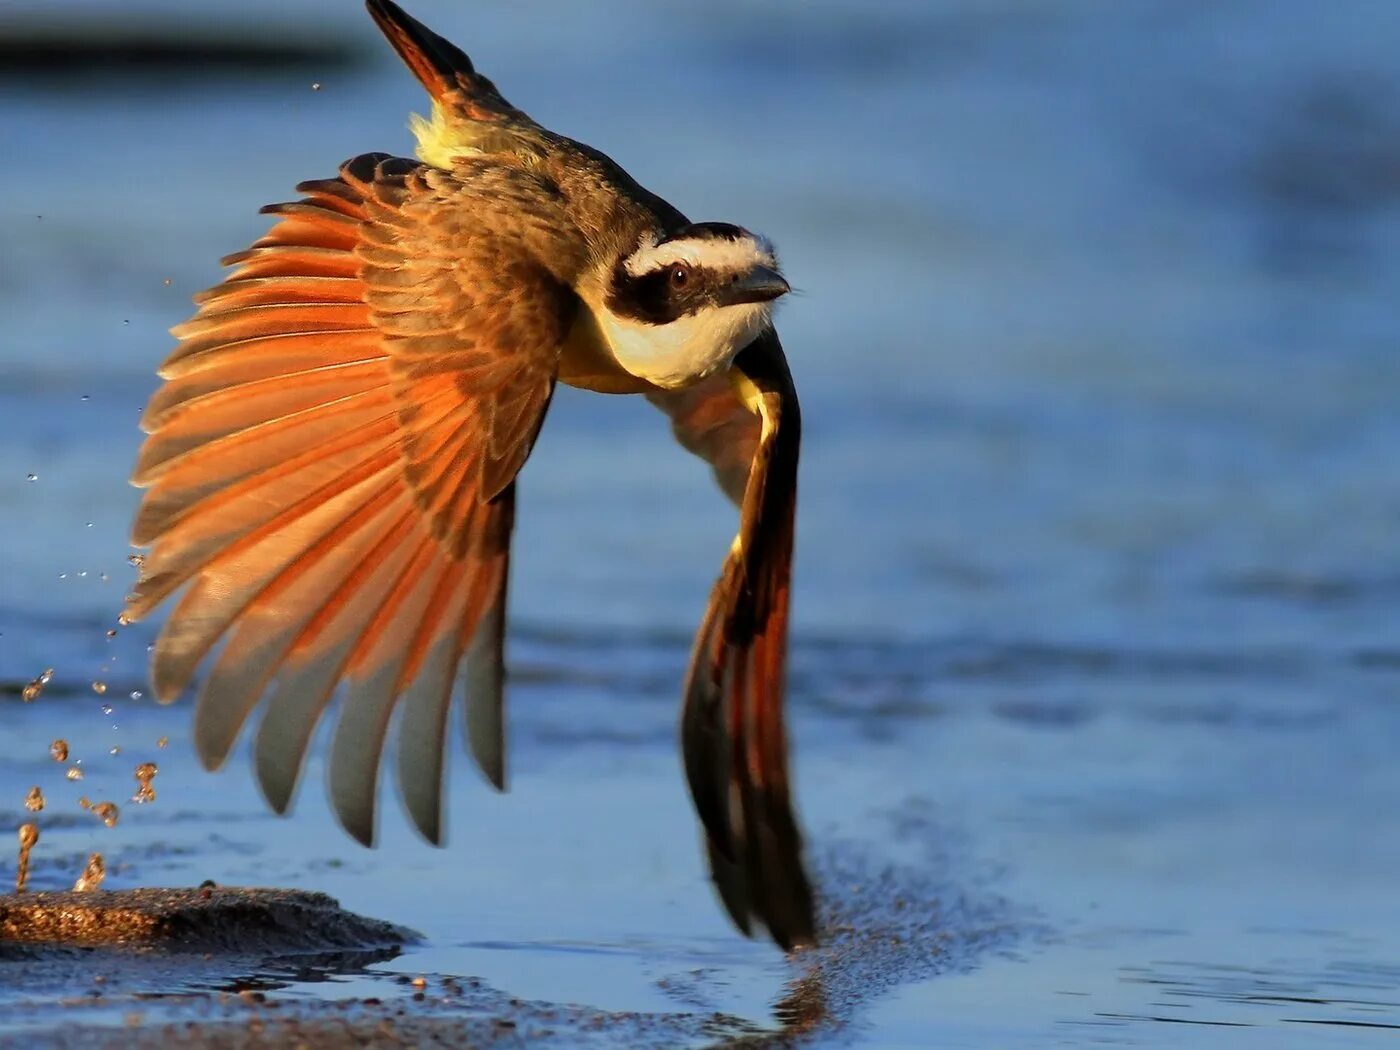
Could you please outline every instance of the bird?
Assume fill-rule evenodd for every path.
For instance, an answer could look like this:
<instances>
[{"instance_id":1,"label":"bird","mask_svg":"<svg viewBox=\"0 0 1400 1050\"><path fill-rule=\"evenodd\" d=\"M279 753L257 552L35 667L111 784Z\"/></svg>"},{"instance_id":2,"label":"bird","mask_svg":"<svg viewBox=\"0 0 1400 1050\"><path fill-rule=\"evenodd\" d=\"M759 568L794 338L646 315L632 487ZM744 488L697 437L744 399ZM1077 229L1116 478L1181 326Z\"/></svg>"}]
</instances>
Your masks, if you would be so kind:
<instances>
[{"instance_id":1,"label":"bird","mask_svg":"<svg viewBox=\"0 0 1400 1050\"><path fill-rule=\"evenodd\" d=\"M171 703L200 676L192 736L202 764L219 769L256 709L255 778L273 811L287 813L315 730L327 711L338 711L328 745L328 793L337 820L359 843L374 845L381 756L392 747L405 810L424 839L442 845L445 754L455 696L462 694L467 749L491 786L506 789L504 629L517 482L558 383L611 395L643 394L665 413L680 444L704 459L739 510L739 526L703 613L682 688L681 753L713 884L735 926L750 937L762 929L784 951L816 943L815 902L792 798L784 708L800 421L799 399L772 319L776 301L790 290L770 240L733 223L692 221L596 149L546 129L509 103L463 52L388 0L367 0L370 16L430 97L430 116L412 118L416 157L367 152L342 163L333 177L299 183L297 200L263 207L273 225L248 248L222 259L230 272L196 299L145 411L133 483L143 489L132 540L147 552L121 619L133 623L173 599L152 651L151 682L158 700Z\"/></svg>"}]
</instances>

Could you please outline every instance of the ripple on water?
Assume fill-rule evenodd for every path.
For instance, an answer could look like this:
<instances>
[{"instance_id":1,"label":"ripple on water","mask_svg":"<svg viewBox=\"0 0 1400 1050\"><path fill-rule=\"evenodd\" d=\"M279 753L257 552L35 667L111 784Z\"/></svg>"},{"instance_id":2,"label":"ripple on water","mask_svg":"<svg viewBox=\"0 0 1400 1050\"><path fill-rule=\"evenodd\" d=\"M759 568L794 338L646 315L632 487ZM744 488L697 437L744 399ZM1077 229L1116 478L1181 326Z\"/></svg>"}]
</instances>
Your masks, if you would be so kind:
<instances>
[{"instance_id":1,"label":"ripple on water","mask_svg":"<svg viewBox=\"0 0 1400 1050\"><path fill-rule=\"evenodd\" d=\"M1102 1012L1095 1016L1125 1022L1144 1021L1232 1026L1312 1025L1400 1030L1400 965L1333 958L1322 961L1248 965L1179 960L1164 960L1120 969L1119 978L1124 984L1148 986L1155 1012ZM1321 942L1325 954L1342 954L1354 938L1347 934L1318 931L1284 931L1290 939L1301 935Z\"/></svg>"}]
</instances>

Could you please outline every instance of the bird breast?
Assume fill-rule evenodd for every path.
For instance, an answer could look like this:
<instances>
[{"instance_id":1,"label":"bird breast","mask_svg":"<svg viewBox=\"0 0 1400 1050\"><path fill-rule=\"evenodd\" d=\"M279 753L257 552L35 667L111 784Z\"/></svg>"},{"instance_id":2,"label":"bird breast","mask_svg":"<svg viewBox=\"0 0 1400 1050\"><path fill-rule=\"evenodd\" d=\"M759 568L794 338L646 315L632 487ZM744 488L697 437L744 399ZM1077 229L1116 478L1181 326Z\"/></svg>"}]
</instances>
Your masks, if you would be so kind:
<instances>
[{"instance_id":1,"label":"bird breast","mask_svg":"<svg viewBox=\"0 0 1400 1050\"><path fill-rule=\"evenodd\" d=\"M734 356L770 325L771 310L767 304L738 304L733 306L710 307L663 324L654 324L616 315L604 309L594 317L592 324L606 354L625 373L658 387L669 389L685 387L729 366Z\"/></svg>"}]
</instances>

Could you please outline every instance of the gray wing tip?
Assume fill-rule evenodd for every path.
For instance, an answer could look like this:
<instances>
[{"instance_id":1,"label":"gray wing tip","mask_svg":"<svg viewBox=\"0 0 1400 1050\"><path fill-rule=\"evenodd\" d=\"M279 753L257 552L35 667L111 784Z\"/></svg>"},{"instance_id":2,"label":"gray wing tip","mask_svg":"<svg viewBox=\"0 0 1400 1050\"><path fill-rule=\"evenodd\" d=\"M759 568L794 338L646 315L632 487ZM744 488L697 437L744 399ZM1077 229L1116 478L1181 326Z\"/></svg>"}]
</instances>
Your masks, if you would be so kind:
<instances>
[{"instance_id":1,"label":"gray wing tip","mask_svg":"<svg viewBox=\"0 0 1400 1050\"><path fill-rule=\"evenodd\" d=\"M355 812L347 813L337 809L337 818L343 829L360 845L371 849L375 848L375 819L372 811L366 814Z\"/></svg>"},{"instance_id":2,"label":"gray wing tip","mask_svg":"<svg viewBox=\"0 0 1400 1050\"><path fill-rule=\"evenodd\" d=\"M440 795L435 793L431 798L416 799L400 785L400 795L411 824L415 831L430 845L441 848L446 845L446 823L443 819L443 808Z\"/></svg>"},{"instance_id":3,"label":"gray wing tip","mask_svg":"<svg viewBox=\"0 0 1400 1050\"><path fill-rule=\"evenodd\" d=\"M504 705L505 671L503 655L504 594L483 617L465 659L464 687L465 695L465 726L469 752L486 781L498 792L507 791Z\"/></svg>"},{"instance_id":4,"label":"gray wing tip","mask_svg":"<svg viewBox=\"0 0 1400 1050\"><path fill-rule=\"evenodd\" d=\"M206 723L200 718L201 708L197 707L193 734L196 754L201 766L208 772L217 772L223 767L228 757L229 749L210 729Z\"/></svg>"},{"instance_id":5,"label":"gray wing tip","mask_svg":"<svg viewBox=\"0 0 1400 1050\"><path fill-rule=\"evenodd\" d=\"M290 781L260 766L256 770L256 778L260 791L269 807L279 816L285 816L289 812L294 791L295 781Z\"/></svg>"},{"instance_id":6,"label":"gray wing tip","mask_svg":"<svg viewBox=\"0 0 1400 1050\"><path fill-rule=\"evenodd\" d=\"M503 750L499 745L478 746L474 738L470 747L474 761L487 783L497 792L504 793L508 790Z\"/></svg>"}]
</instances>

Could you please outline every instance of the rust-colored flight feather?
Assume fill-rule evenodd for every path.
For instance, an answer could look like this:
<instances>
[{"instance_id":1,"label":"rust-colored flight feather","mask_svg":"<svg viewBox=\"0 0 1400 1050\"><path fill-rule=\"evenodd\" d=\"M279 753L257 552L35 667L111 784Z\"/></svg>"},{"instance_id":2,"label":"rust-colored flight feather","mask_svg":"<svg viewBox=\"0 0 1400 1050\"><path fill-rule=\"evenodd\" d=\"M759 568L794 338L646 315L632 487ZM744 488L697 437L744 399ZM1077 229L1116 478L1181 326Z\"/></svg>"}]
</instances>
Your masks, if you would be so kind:
<instances>
[{"instance_id":1,"label":"rust-colored flight feather","mask_svg":"<svg viewBox=\"0 0 1400 1050\"><path fill-rule=\"evenodd\" d=\"M220 765L261 697L278 682L301 682L308 689L290 698L276 689L265 718L289 744L259 736L259 775L274 806L286 808L312 731L338 680L350 683L331 757L332 797L342 823L362 842L373 839L378 759L395 705L404 697L406 729L399 755L411 815L425 837L441 839L440 786L446 705L457 666L485 615L498 638L497 610L503 607L515 474L527 457L552 392L559 351L575 311L575 297L541 265L528 265L528 248L490 230L491 208L523 174L467 170L455 176L381 154L347 161L337 179L304 183L303 200L266 209L280 220L253 248L228 258L234 269L222 284L199 296L196 317L175 330L181 342L161 370L166 379L142 418L148 434L135 479L147 487L134 538L152 549L126 614L137 619L178 588L186 588L156 644L152 679L161 700L174 699L221 640L225 643L206 679L196 716L196 742L207 765ZM478 739L476 749L491 780L503 781L501 745ZM468 237L484 243L482 270L464 273L459 247ZM490 692L468 702L493 711L501 706L499 675L480 677ZM424 204L454 210L451 220L421 221ZM494 263L496 253L517 258L508 278Z\"/></svg>"}]
</instances>

